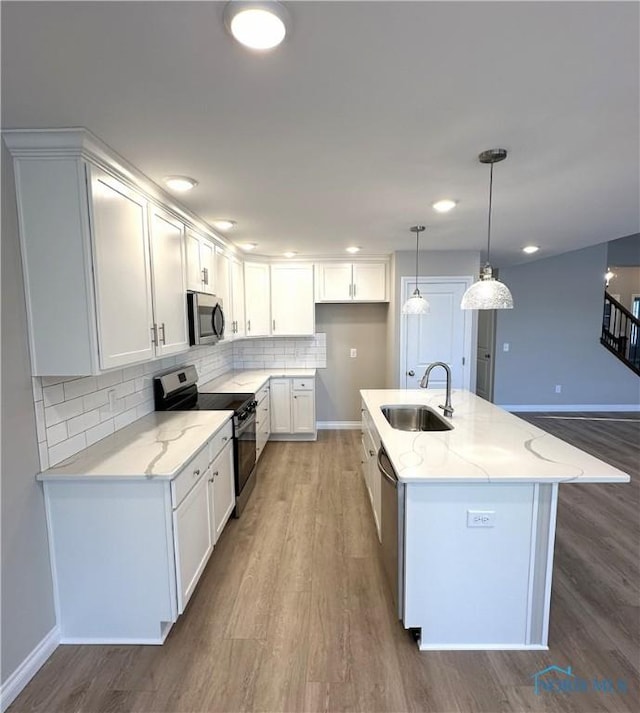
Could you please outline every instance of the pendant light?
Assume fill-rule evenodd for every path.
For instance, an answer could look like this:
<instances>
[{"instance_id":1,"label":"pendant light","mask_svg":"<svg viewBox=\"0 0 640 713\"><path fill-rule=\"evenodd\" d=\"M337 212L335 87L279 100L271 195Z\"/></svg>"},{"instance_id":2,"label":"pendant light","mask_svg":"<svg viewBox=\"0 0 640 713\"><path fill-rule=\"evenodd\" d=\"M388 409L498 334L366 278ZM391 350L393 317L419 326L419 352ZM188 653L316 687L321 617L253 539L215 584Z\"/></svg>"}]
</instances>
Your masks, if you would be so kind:
<instances>
[{"instance_id":1,"label":"pendant light","mask_svg":"<svg viewBox=\"0 0 640 713\"><path fill-rule=\"evenodd\" d=\"M416 232L416 274L415 289L411 297L407 299L402 308L402 314L413 315L419 315L428 313L430 309L429 303L421 294L418 287L418 270L419 248L419 234L426 229L424 225L417 225L410 228L411 232Z\"/></svg>"},{"instance_id":2,"label":"pendant light","mask_svg":"<svg viewBox=\"0 0 640 713\"><path fill-rule=\"evenodd\" d=\"M487 260L482 270L480 280L467 289L462 298L461 309L512 309L514 305L511 293L507 286L493 277L493 271L490 260L491 215L492 205L493 164L506 159L508 152L504 149L490 149L479 154L479 162L490 165L490 178L487 245Z\"/></svg>"}]
</instances>

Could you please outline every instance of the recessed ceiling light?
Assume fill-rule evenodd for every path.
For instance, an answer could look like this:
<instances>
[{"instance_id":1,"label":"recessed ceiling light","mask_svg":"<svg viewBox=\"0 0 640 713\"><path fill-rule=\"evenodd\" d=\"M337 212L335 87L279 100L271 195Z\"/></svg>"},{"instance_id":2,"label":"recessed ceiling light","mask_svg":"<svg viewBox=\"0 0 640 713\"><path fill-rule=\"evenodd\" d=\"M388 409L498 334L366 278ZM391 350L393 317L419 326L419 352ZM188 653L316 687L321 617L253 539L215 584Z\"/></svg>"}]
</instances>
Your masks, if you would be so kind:
<instances>
[{"instance_id":1,"label":"recessed ceiling light","mask_svg":"<svg viewBox=\"0 0 640 713\"><path fill-rule=\"evenodd\" d=\"M284 253L283 253L285 257L290 258L292 258L296 256L297 254L297 252L293 251L288 251Z\"/></svg>"},{"instance_id":2,"label":"recessed ceiling light","mask_svg":"<svg viewBox=\"0 0 640 713\"><path fill-rule=\"evenodd\" d=\"M523 252L527 254L531 254L535 253L539 250L538 246L531 245L529 246L525 246L522 250Z\"/></svg>"},{"instance_id":3,"label":"recessed ceiling light","mask_svg":"<svg viewBox=\"0 0 640 713\"><path fill-rule=\"evenodd\" d=\"M444 213L448 212L457 206L457 202L451 199L442 199L432 204L433 209L440 213Z\"/></svg>"},{"instance_id":4,"label":"recessed ceiling light","mask_svg":"<svg viewBox=\"0 0 640 713\"><path fill-rule=\"evenodd\" d=\"M361 249L360 247L354 246L350 246L352 247L347 247L346 250L349 253L354 254L360 251Z\"/></svg>"},{"instance_id":5,"label":"recessed ceiling light","mask_svg":"<svg viewBox=\"0 0 640 713\"><path fill-rule=\"evenodd\" d=\"M259 245L256 243L248 242L250 243L244 243L240 244L240 247L245 251L252 251Z\"/></svg>"},{"instance_id":6,"label":"recessed ceiling light","mask_svg":"<svg viewBox=\"0 0 640 713\"><path fill-rule=\"evenodd\" d=\"M185 192L194 188L198 183L195 179L185 176L168 176L164 178L165 184L172 190L178 192Z\"/></svg>"},{"instance_id":7,"label":"recessed ceiling light","mask_svg":"<svg viewBox=\"0 0 640 713\"><path fill-rule=\"evenodd\" d=\"M225 231L233 229L236 225L236 221L225 219L222 219L213 221L213 225L217 230Z\"/></svg>"},{"instance_id":8,"label":"recessed ceiling light","mask_svg":"<svg viewBox=\"0 0 640 713\"><path fill-rule=\"evenodd\" d=\"M288 13L285 7L275 0L271 0L264 2L255 2L239 0L233 0L225 6L224 17L225 24L228 30L238 42L252 49L263 50L274 48L282 42L287 32Z\"/></svg>"}]
</instances>

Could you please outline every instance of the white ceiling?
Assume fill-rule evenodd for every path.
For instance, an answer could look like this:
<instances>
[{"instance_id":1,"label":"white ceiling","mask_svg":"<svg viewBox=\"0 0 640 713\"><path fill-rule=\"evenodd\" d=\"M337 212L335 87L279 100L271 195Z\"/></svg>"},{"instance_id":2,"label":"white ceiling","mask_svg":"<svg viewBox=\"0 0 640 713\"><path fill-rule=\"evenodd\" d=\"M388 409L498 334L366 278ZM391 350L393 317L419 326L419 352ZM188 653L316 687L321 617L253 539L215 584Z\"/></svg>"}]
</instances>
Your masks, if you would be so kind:
<instances>
[{"instance_id":1,"label":"white ceiling","mask_svg":"<svg viewBox=\"0 0 640 713\"><path fill-rule=\"evenodd\" d=\"M421 242L426 249L479 250L485 247L489 168L477 162L477 153L492 146L508 148L509 158L494 168L494 214L492 245L496 265L523 262L522 245L540 244L543 257L639 232L640 156L639 5L634 2L289 2L293 26L284 44L270 53L254 54L235 44L222 27L223 3L206 2L2 3L2 118L4 128L85 126L155 181L170 173L194 176L200 185L181 201L208 221L227 216L239 223L230 240L259 242L258 252L273 256L292 249L306 255L341 254L350 243L362 246L366 254L412 249L415 243L409 227L418 221L428 225ZM459 206L449 215L435 214L430 203L444 196L459 199Z\"/></svg>"}]
</instances>

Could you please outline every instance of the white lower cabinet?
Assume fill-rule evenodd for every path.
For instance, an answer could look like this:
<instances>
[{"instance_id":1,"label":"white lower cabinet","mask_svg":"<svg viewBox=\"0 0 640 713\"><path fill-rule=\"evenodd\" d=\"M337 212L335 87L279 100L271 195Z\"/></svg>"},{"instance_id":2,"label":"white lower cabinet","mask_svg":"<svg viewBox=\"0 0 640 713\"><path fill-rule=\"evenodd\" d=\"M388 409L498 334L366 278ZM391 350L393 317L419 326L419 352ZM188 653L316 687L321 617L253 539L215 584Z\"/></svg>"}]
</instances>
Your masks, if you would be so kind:
<instances>
[{"instance_id":1,"label":"white lower cabinet","mask_svg":"<svg viewBox=\"0 0 640 713\"><path fill-rule=\"evenodd\" d=\"M377 454L381 444L377 432L373 426L368 412L363 406L362 413L362 437L363 459L362 464L364 481L368 492L377 533L379 541L381 538L381 475L378 468Z\"/></svg>"},{"instance_id":2,"label":"white lower cabinet","mask_svg":"<svg viewBox=\"0 0 640 713\"><path fill-rule=\"evenodd\" d=\"M315 440L317 434L315 412L315 378L272 378L270 383L271 393L270 400L271 422L271 438L280 434L289 434L303 437L307 440Z\"/></svg>"},{"instance_id":3,"label":"white lower cabinet","mask_svg":"<svg viewBox=\"0 0 640 713\"><path fill-rule=\"evenodd\" d=\"M270 386L268 384L260 390L256 396L258 403L256 411L256 458L259 460L269 439L271 430L270 407Z\"/></svg>"},{"instance_id":4,"label":"white lower cabinet","mask_svg":"<svg viewBox=\"0 0 640 713\"><path fill-rule=\"evenodd\" d=\"M233 451L233 443L230 439L212 462L207 473L209 508L211 517L210 528L212 544L216 544L235 507L235 493Z\"/></svg>"},{"instance_id":5,"label":"white lower cabinet","mask_svg":"<svg viewBox=\"0 0 640 713\"><path fill-rule=\"evenodd\" d=\"M183 468L173 480L142 476L98 478L93 476L44 480L44 493L61 643L159 644L164 641L172 625L183 612L197 585L217 541L235 506L232 425L228 420Z\"/></svg>"}]
</instances>

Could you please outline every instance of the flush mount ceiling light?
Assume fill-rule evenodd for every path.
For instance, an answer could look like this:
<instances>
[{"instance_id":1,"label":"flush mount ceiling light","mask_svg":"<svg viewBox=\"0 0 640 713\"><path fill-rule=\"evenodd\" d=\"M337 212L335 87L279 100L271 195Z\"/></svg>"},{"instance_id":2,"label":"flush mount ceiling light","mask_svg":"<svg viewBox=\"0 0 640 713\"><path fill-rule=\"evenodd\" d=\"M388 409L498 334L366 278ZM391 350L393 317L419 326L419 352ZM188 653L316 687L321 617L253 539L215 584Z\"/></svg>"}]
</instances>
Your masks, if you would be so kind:
<instances>
[{"instance_id":1,"label":"flush mount ceiling light","mask_svg":"<svg viewBox=\"0 0 640 713\"><path fill-rule=\"evenodd\" d=\"M481 274L480 280L469 287L462 297L461 304L461 309L513 309L513 298L507 286L493 277L493 271L490 260L491 215L492 203L493 164L506 159L508 152L504 149L492 149L480 153L478 158L481 163L490 164L489 208L488 213L487 259Z\"/></svg>"},{"instance_id":2,"label":"flush mount ceiling light","mask_svg":"<svg viewBox=\"0 0 640 713\"><path fill-rule=\"evenodd\" d=\"M186 192L194 188L198 183L196 180L187 176L174 176L168 176L163 179L168 188L176 192Z\"/></svg>"},{"instance_id":3,"label":"flush mount ceiling light","mask_svg":"<svg viewBox=\"0 0 640 713\"><path fill-rule=\"evenodd\" d=\"M531 246L526 246L522 248L522 251L526 254L532 254L536 253L540 249L539 246L529 245Z\"/></svg>"},{"instance_id":4,"label":"flush mount ceiling light","mask_svg":"<svg viewBox=\"0 0 640 713\"><path fill-rule=\"evenodd\" d=\"M248 242L250 243L244 243L240 244L241 249L245 251L252 251L259 245L256 243Z\"/></svg>"},{"instance_id":5,"label":"flush mount ceiling light","mask_svg":"<svg viewBox=\"0 0 640 713\"><path fill-rule=\"evenodd\" d=\"M252 49L261 50L272 49L281 43L286 35L289 18L286 8L280 3L275 0L270 0L262 2L254 2L242 0L233 0L227 3L224 13L224 20L226 28L238 42Z\"/></svg>"},{"instance_id":6,"label":"flush mount ceiling light","mask_svg":"<svg viewBox=\"0 0 640 713\"><path fill-rule=\"evenodd\" d=\"M413 315L419 315L428 313L430 309L429 303L421 294L418 287L418 280L419 238L419 234L426 229L424 225L417 225L410 228L411 232L416 232L416 268L415 289L411 297L406 300L402 307L402 314Z\"/></svg>"},{"instance_id":7,"label":"flush mount ceiling light","mask_svg":"<svg viewBox=\"0 0 640 713\"><path fill-rule=\"evenodd\" d=\"M346 250L349 253L354 254L360 251L361 249L360 247L354 246L350 246L352 247L347 247Z\"/></svg>"},{"instance_id":8,"label":"flush mount ceiling light","mask_svg":"<svg viewBox=\"0 0 640 713\"><path fill-rule=\"evenodd\" d=\"M457 202L451 199L442 199L432 204L433 209L437 212L442 213L446 213L453 209L457 204Z\"/></svg>"},{"instance_id":9,"label":"flush mount ceiling light","mask_svg":"<svg viewBox=\"0 0 640 713\"><path fill-rule=\"evenodd\" d=\"M234 228L237 222L232 220L226 219L220 219L218 220L214 220L212 224L215 228L219 230L224 231L230 230Z\"/></svg>"},{"instance_id":10,"label":"flush mount ceiling light","mask_svg":"<svg viewBox=\"0 0 640 713\"><path fill-rule=\"evenodd\" d=\"M283 255L288 258L292 258L296 256L297 254L297 252L293 251L286 251L288 252L284 252Z\"/></svg>"}]
</instances>

